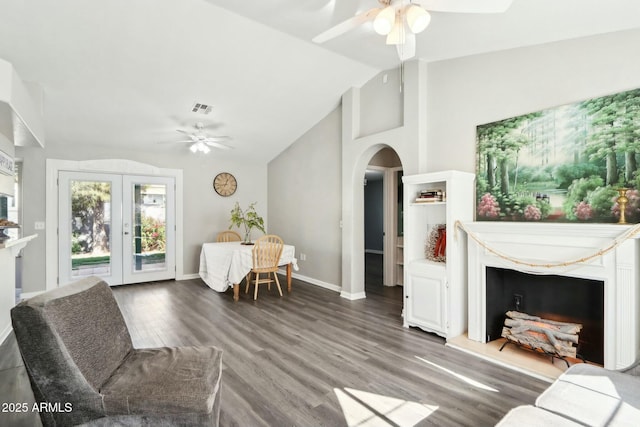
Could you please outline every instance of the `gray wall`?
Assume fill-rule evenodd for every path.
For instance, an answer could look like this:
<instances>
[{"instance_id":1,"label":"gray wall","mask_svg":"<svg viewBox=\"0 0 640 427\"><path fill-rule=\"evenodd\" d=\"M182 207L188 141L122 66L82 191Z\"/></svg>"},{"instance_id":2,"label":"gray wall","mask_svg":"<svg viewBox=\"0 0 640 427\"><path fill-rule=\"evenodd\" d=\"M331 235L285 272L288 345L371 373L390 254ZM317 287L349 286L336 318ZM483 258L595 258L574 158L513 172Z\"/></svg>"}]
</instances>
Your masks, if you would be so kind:
<instances>
[{"instance_id":1,"label":"gray wall","mask_svg":"<svg viewBox=\"0 0 640 427\"><path fill-rule=\"evenodd\" d=\"M403 95L400 89L401 85L399 72L397 68L391 70L387 70L380 73L361 87L360 94L361 103L360 108L360 136L372 135L382 131L396 128L403 125L404 120L403 101Z\"/></svg>"},{"instance_id":2,"label":"gray wall","mask_svg":"<svg viewBox=\"0 0 640 427\"><path fill-rule=\"evenodd\" d=\"M268 164L268 186L270 230L282 236L285 241L296 246L297 257L303 252L307 257L306 261L299 260L300 274L329 284L339 284L341 275L340 251L341 237L340 221L341 211L341 108L337 108Z\"/></svg>"},{"instance_id":3,"label":"gray wall","mask_svg":"<svg viewBox=\"0 0 640 427\"><path fill-rule=\"evenodd\" d=\"M427 135L429 143L427 163L429 170L457 169L475 173L475 138L476 126L556 106L640 87L640 56L636 54L640 45L640 30L633 30L476 56L428 64Z\"/></svg>"},{"instance_id":4,"label":"gray wall","mask_svg":"<svg viewBox=\"0 0 640 427\"><path fill-rule=\"evenodd\" d=\"M229 159L223 153L214 150L207 155L194 155L183 147L163 146L154 152L114 149L110 147L71 147L48 140L46 149L17 147L17 154L23 161L23 235L38 233L39 237L31 242L24 250L23 292L37 292L45 289L45 232L34 228L34 221L45 221L45 158L71 160L128 159L163 168L182 169L184 184L184 219L184 250L183 259L185 275L196 274L198 270L200 249L203 242L214 241L216 233L227 228L229 224L229 214L236 200L244 206L253 201L257 202L257 211L264 217L269 230L266 190L267 167L264 163L257 164ZM221 171L233 172L238 181L238 191L227 199L217 195L212 187L213 178Z\"/></svg>"},{"instance_id":5,"label":"gray wall","mask_svg":"<svg viewBox=\"0 0 640 427\"><path fill-rule=\"evenodd\" d=\"M475 130L478 125L571 102L640 87L640 57L634 54L640 44L640 30L623 32L480 55L428 64L427 75L427 109L422 119L427 129L426 159L427 171L454 169L475 172ZM340 286L342 250L337 224L340 218L340 187L337 175L340 170L340 152L339 117L333 113L269 164L269 191L270 219L278 218L277 228L287 232L292 240L298 241L300 249L310 252L315 243L310 234L321 237L322 247L304 262L302 274ZM362 136L394 125L403 114L395 90L382 83L383 72L364 85L360 98L366 102L367 113L362 115L360 126ZM373 118L383 120L382 124L376 124ZM307 187L308 191L300 193L301 187ZM330 181L326 186L322 184L326 178Z\"/></svg>"}]
</instances>

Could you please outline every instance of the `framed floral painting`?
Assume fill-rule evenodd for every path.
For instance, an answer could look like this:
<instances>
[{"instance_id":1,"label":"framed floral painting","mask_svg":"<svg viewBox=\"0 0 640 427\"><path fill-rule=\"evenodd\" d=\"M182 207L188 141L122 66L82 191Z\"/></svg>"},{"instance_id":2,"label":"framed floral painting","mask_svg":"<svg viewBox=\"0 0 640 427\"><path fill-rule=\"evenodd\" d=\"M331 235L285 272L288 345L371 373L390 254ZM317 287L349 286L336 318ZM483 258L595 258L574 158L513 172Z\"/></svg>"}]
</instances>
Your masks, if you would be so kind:
<instances>
[{"instance_id":1,"label":"framed floral painting","mask_svg":"<svg viewBox=\"0 0 640 427\"><path fill-rule=\"evenodd\" d=\"M620 195L626 195L625 214L626 221L632 223L640 222L640 174L638 170L638 154L640 150L640 88L507 119L477 127L476 202L476 220L583 222L618 222L620 217Z\"/></svg>"}]
</instances>

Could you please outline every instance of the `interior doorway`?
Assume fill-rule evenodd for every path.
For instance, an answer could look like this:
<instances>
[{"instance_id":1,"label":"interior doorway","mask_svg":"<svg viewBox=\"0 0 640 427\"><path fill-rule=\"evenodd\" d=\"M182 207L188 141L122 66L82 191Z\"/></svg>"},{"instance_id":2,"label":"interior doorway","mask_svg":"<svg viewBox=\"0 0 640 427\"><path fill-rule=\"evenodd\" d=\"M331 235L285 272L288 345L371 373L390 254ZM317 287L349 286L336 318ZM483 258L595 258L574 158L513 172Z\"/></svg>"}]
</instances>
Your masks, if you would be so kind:
<instances>
[{"instance_id":1,"label":"interior doorway","mask_svg":"<svg viewBox=\"0 0 640 427\"><path fill-rule=\"evenodd\" d=\"M402 201L402 188L401 184L402 168L400 160L394 150L388 147L383 147L371 159L365 173L364 180L364 215L363 219L364 233L364 276L365 292L388 293L395 293L390 289L403 284L402 221L402 206L398 204L398 200ZM402 299L402 292L395 292L397 298Z\"/></svg>"},{"instance_id":2,"label":"interior doorway","mask_svg":"<svg viewBox=\"0 0 640 427\"><path fill-rule=\"evenodd\" d=\"M369 169L365 172L364 185L364 235L365 277L365 292L370 292L373 288L382 287L384 284L384 236L384 169Z\"/></svg>"}]
</instances>

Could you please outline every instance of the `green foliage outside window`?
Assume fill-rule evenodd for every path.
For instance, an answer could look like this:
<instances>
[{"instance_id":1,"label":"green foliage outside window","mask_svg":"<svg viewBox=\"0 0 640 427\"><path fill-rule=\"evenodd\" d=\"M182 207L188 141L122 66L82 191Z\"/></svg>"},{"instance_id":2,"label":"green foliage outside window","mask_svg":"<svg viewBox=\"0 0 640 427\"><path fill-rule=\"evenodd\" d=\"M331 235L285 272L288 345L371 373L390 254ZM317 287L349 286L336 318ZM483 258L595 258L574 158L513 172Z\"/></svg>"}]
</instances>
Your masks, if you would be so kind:
<instances>
[{"instance_id":1,"label":"green foliage outside window","mask_svg":"<svg viewBox=\"0 0 640 427\"><path fill-rule=\"evenodd\" d=\"M148 216L142 216L142 228L141 232L142 236L142 249L144 252L157 251L165 251L166 243L166 230L164 221L159 220Z\"/></svg>"}]
</instances>

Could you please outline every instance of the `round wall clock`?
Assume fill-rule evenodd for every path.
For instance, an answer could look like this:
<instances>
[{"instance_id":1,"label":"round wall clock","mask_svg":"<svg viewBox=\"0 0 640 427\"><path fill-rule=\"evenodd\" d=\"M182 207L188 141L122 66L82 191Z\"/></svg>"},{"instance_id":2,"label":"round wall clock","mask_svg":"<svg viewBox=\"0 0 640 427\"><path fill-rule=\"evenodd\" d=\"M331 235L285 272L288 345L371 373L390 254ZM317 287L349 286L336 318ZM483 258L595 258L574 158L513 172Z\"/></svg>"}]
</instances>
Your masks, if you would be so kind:
<instances>
[{"instance_id":1,"label":"round wall clock","mask_svg":"<svg viewBox=\"0 0 640 427\"><path fill-rule=\"evenodd\" d=\"M227 172L222 172L215 177L213 181L213 187L216 192L220 195L226 197L234 194L237 188L237 182L235 177L231 174Z\"/></svg>"}]
</instances>

